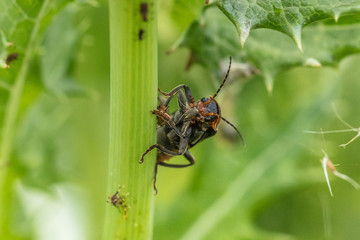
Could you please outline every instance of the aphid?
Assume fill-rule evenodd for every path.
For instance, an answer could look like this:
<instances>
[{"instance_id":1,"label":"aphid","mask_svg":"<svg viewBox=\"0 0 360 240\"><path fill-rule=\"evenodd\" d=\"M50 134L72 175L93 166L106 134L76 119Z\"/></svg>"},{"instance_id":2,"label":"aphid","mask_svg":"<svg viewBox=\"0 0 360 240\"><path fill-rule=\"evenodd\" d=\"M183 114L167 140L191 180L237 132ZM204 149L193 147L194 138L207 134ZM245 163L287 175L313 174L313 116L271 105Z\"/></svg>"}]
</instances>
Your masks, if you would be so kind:
<instances>
[{"instance_id":1,"label":"aphid","mask_svg":"<svg viewBox=\"0 0 360 240\"><path fill-rule=\"evenodd\" d=\"M233 127L243 141L241 134L235 126L227 120L221 116L221 110L219 105L215 99L228 78L231 66L231 56L230 61L226 75L217 91L214 95L207 98L205 97L195 102L190 89L187 85L183 84L176 87L168 93L163 92L159 89L160 93L168 98L160 104L157 109L153 110L152 113L157 116L158 120L157 139L157 143L149 147L142 155L139 164L143 163L145 155L149 153L152 149L157 148L157 162L155 166L155 171L153 186L157 194L156 183L156 178L158 165L175 168L182 168L190 166L195 163L194 157L190 154L189 149L205 139L210 137L216 134L218 125L221 119ZM183 155L190 162L187 164L172 164L164 162L172 157L179 155ZM168 110L169 103L177 93L179 109L170 114ZM184 93L180 90L183 89Z\"/></svg>"},{"instance_id":2,"label":"aphid","mask_svg":"<svg viewBox=\"0 0 360 240\"><path fill-rule=\"evenodd\" d=\"M145 32L143 29L139 29L138 35L138 39L141 40L143 39L143 36Z\"/></svg>"},{"instance_id":3,"label":"aphid","mask_svg":"<svg viewBox=\"0 0 360 240\"><path fill-rule=\"evenodd\" d=\"M18 58L18 53L12 53L10 54L6 57L5 62L7 66L8 69L10 67L10 63Z\"/></svg>"},{"instance_id":4,"label":"aphid","mask_svg":"<svg viewBox=\"0 0 360 240\"><path fill-rule=\"evenodd\" d=\"M123 210L124 215L123 216L125 220L127 217L128 206L126 204L126 196L118 195L120 194L120 190L117 190L113 195L108 197L108 198L110 201L110 203L120 211Z\"/></svg>"},{"instance_id":5,"label":"aphid","mask_svg":"<svg viewBox=\"0 0 360 240\"><path fill-rule=\"evenodd\" d=\"M148 3L144 2L143 1L140 5L140 13L142 17L142 20L145 22L149 21L148 20Z\"/></svg>"}]
</instances>

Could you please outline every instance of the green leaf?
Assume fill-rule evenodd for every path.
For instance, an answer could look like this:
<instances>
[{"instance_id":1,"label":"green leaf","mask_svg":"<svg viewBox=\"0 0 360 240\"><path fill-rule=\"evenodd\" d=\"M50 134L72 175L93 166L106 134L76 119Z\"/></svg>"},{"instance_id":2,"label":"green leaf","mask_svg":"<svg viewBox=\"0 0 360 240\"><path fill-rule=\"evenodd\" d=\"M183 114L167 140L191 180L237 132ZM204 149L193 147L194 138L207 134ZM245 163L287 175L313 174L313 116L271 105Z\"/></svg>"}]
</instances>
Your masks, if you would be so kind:
<instances>
[{"instance_id":1,"label":"green leaf","mask_svg":"<svg viewBox=\"0 0 360 240\"><path fill-rule=\"evenodd\" d=\"M6 87L1 89L0 117L1 133L0 158L2 162L8 161L11 150L12 138L15 124L18 112L22 93L27 75L31 72L30 65L34 56L40 34L51 20L52 16L64 6L70 0L60 0L52 1L48 0L40 1L22 1L0 0L0 37L1 41L0 50L0 65L4 67L0 69L0 79L1 85ZM11 53L16 53L19 58L10 63L6 63L6 59Z\"/></svg>"},{"instance_id":2,"label":"green leaf","mask_svg":"<svg viewBox=\"0 0 360 240\"><path fill-rule=\"evenodd\" d=\"M27 185L44 188L50 188L52 184L66 178L70 164L67 160L70 157L62 156L67 153L64 149L69 148L63 143L64 128L64 124L69 117L71 112L70 108L68 104L61 104L53 97L42 93L40 96L32 105L21 124L18 131L15 147L16 157L14 164L22 179Z\"/></svg>"},{"instance_id":3,"label":"green leaf","mask_svg":"<svg viewBox=\"0 0 360 240\"><path fill-rule=\"evenodd\" d=\"M265 28L276 30L284 33L291 37L296 43L299 49L302 50L301 35L302 28L308 24L323 19L334 18L336 22L341 14L355 12L360 10L360 1L358 0L347 1L335 0L314 1L302 0L298 1L288 0L283 1L278 0L274 1L269 0L253 1L249 0L245 1L233 0L218 0L216 3L220 10L232 21L236 28L240 37L241 43L243 46L252 29Z\"/></svg>"},{"instance_id":4,"label":"green leaf","mask_svg":"<svg viewBox=\"0 0 360 240\"><path fill-rule=\"evenodd\" d=\"M360 14L355 15L344 18L344 23L341 18L338 25L331 22L312 24L305 29L303 35L303 41L304 49L303 53L299 52L289 39L280 33L264 29L260 29L253 32L244 48L243 49L237 38L236 33L227 22L227 20L212 9L205 13L201 21L194 21L185 34L179 44L179 46L190 48L190 64L199 63L220 79L219 63L230 56L233 56L235 62L250 62L260 70L262 76L265 80L268 91L272 92L274 78L279 74L293 67L304 66L320 67L321 66L335 66L346 56L360 52L360 25L357 20Z\"/></svg>"},{"instance_id":5,"label":"green leaf","mask_svg":"<svg viewBox=\"0 0 360 240\"><path fill-rule=\"evenodd\" d=\"M191 1L185 0L174 0L173 5L171 11L171 16L173 21L182 29L186 29L192 21L198 18L202 11L204 4L205 6L205 1L203 0L195 0Z\"/></svg>"},{"instance_id":6,"label":"green leaf","mask_svg":"<svg viewBox=\"0 0 360 240\"><path fill-rule=\"evenodd\" d=\"M33 59L36 59L36 51L42 35L41 34L52 19L55 13L71 0L28 0L24 1L0 0L0 97L0 166L2 170L0 173L0 208L8 210L1 213L0 220L1 235L5 239L16 239L17 234L11 224L12 209L17 208L13 200L14 182L19 176L15 174L16 167L8 162L12 160L14 149L14 137L16 132L19 116L36 97L38 93L38 87L34 91L24 92L25 87L33 88L32 77L38 73L38 66ZM16 56L18 57L9 62L9 56ZM26 84L28 80L31 84Z\"/></svg>"},{"instance_id":7,"label":"green leaf","mask_svg":"<svg viewBox=\"0 0 360 240\"><path fill-rule=\"evenodd\" d=\"M83 19L79 22L76 18L80 11L81 7L77 4L69 4L62 12L55 17L45 34L43 46L43 53L41 57L42 68L41 69L41 78L45 88L52 93L61 98L64 97L64 94L69 95L80 94L85 90L80 87L71 75L74 61L76 60L77 54L77 50L79 46L81 38L89 25L89 21Z\"/></svg>"}]
</instances>

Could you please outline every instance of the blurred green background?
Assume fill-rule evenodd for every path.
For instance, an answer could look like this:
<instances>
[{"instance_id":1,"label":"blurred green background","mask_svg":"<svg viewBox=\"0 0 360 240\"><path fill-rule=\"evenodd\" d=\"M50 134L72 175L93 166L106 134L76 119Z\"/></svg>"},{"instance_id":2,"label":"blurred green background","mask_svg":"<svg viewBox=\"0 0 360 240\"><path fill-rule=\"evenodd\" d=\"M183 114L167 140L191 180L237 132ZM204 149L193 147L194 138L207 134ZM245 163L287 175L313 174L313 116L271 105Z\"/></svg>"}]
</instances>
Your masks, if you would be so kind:
<instances>
[{"instance_id":1,"label":"blurred green background","mask_svg":"<svg viewBox=\"0 0 360 240\"><path fill-rule=\"evenodd\" d=\"M360 182L359 138L345 148L338 147L355 136L357 132L317 135L303 132L307 130L338 130L347 128L336 116L332 106L336 106L340 116L353 126L358 127L360 117L359 96L360 56L356 54L346 58L336 67L309 68L305 67L290 68L276 77L272 95L267 92L262 76L257 75L246 79L234 79L230 85L224 87L218 99L224 117L230 120L242 133L246 143L246 148L222 125L217 135L201 143L191 150L196 159L196 165L186 169L159 168L154 223L154 239L307 239L360 239L360 193L349 184L329 173L334 198L330 196L320 161L323 156L322 149L327 153L339 171ZM17 130L15 152L13 156L16 171L21 177L16 180L14 195L16 199L11 221L13 230L18 235L18 239L100 239L105 208L113 207L107 203L106 192L109 116L109 43L108 6L104 1L95 6L88 4L79 6L69 5L58 14L48 28L27 80L21 106L20 125ZM165 92L180 84L189 85L196 99L213 94L221 82L198 64L185 71L189 50L182 47L169 55L165 53L181 35L189 23L175 24L172 2L161 0L159 6L159 87ZM279 38L297 48L288 37L278 32L266 30L255 31L266 31L269 37ZM1 89L0 93L4 99L7 93ZM182 156L171 161L183 161ZM17 69L16 60L11 67Z\"/></svg>"}]
</instances>

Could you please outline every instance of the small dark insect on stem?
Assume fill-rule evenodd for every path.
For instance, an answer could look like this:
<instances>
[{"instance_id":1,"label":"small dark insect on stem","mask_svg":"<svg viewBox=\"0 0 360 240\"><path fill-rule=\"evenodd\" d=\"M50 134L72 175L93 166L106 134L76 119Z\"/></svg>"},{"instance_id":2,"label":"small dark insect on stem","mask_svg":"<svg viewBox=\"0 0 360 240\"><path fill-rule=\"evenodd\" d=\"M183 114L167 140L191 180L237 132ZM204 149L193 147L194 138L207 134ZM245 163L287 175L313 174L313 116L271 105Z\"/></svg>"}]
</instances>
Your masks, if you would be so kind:
<instances>
[{"instance_id":1,"label":"small dark insect on stem","mask_svg":"<svg viewBox=\"0 0 360 240\"><path fill-rule=\"evenodd\" d=\"M112 195L107 198L111 201L109 202L120 211L120 208L122 208L123 212L123 216L125 220L127 218L128 206L126 204L126 196L119 195L119 190Z\"/></svg>"},{"instance_id":2,"label":"small dark insect on stem","mask_svg":"<svg viewBox=\"0 0 360 240\"><path fill-rule=\"evenodd\" d=\"M142 17L142 20L145 22L149 21L148 20L148 3L144 2L143 1L140 5L140 13Z\"/></svg>"},{"instance_id":3,"label":"small dark insect on stem","mask_svg":"<svg viewBox=\"0 0 360 240\"><path fill-rule=\"evenodd\" d=\"M141 29L139 29L138 35L138 39L141 40L143 39L143 36L145 32L145 30Z\"/></svg>"},{"instance_id":4,"label":"small dark insect on stem","mask_svg":"<svg viewBox=\"0 0 360 240\"><path fill-rule=\"evenodd\" d=\"M18 53L12 53L10 54L6 57L5 62L8 68L10 67L10 65L9 67L10 63L18 58Z\"/></svg>"}]
</instances>

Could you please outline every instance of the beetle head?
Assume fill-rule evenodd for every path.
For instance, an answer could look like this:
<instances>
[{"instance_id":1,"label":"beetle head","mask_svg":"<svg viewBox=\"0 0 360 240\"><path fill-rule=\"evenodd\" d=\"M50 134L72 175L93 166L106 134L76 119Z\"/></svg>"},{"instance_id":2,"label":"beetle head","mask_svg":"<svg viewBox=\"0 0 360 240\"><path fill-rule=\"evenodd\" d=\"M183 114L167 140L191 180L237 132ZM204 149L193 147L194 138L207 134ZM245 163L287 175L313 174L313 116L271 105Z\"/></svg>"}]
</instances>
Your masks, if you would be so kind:
<instances>
[{"instance_id":1,"label":"beetle head","mask_svg":"<svg viewBox=\"0 0 360 240\"><path fill-rule=\"evenodd\" d=\"M201 127L203 130L207 130L210 126L215 132L217 130L217 126L219 123L222 117L221 116L221 111L219 106L215 98L218 94L228 78L231 67L231 56L228 69L226 74L221 84L214 95L207 98L205 97L195 103L195 109L196 107L198 113L196 119L197 121L201 123Z\"/></svg>"},{"instance_id":2,"label":"beetle head","mask_svg":"<svg viewBox=\"0 0 360 240\"><path fill-rule=\"evenodd\" d=\"M217 101L212 97L207 98L205 97L195 103L195 106L199 114L198 115L198 120L203 124L202 128L206 128L212 127L214 131L216 131L218 123L220 122L221 116L221 111Z\"/></svg>"},{"instance_id":3,"label":"beetle head","mask_svg":"<svg viewBox=\"0 0 360 240\"><path fill-rule=\"evenodd\" d=\"M195 106L200 116L197 120L200 120L202 129L206 130L210 127L215 131L217 130L217 126L222 118L222 120L223 120L232 127L233 127L240 137L240 138L244 145L245 145L241 134L237 128L230 122L221 116L221 111L219 106L215 98L218 94L224 85L229 75L231 67L231 58L230 56L229 66L226 74L221 84L214 95L209 97L210 98L205 98L205 97L195 103Z\"/></svg>"}]
</instances>

